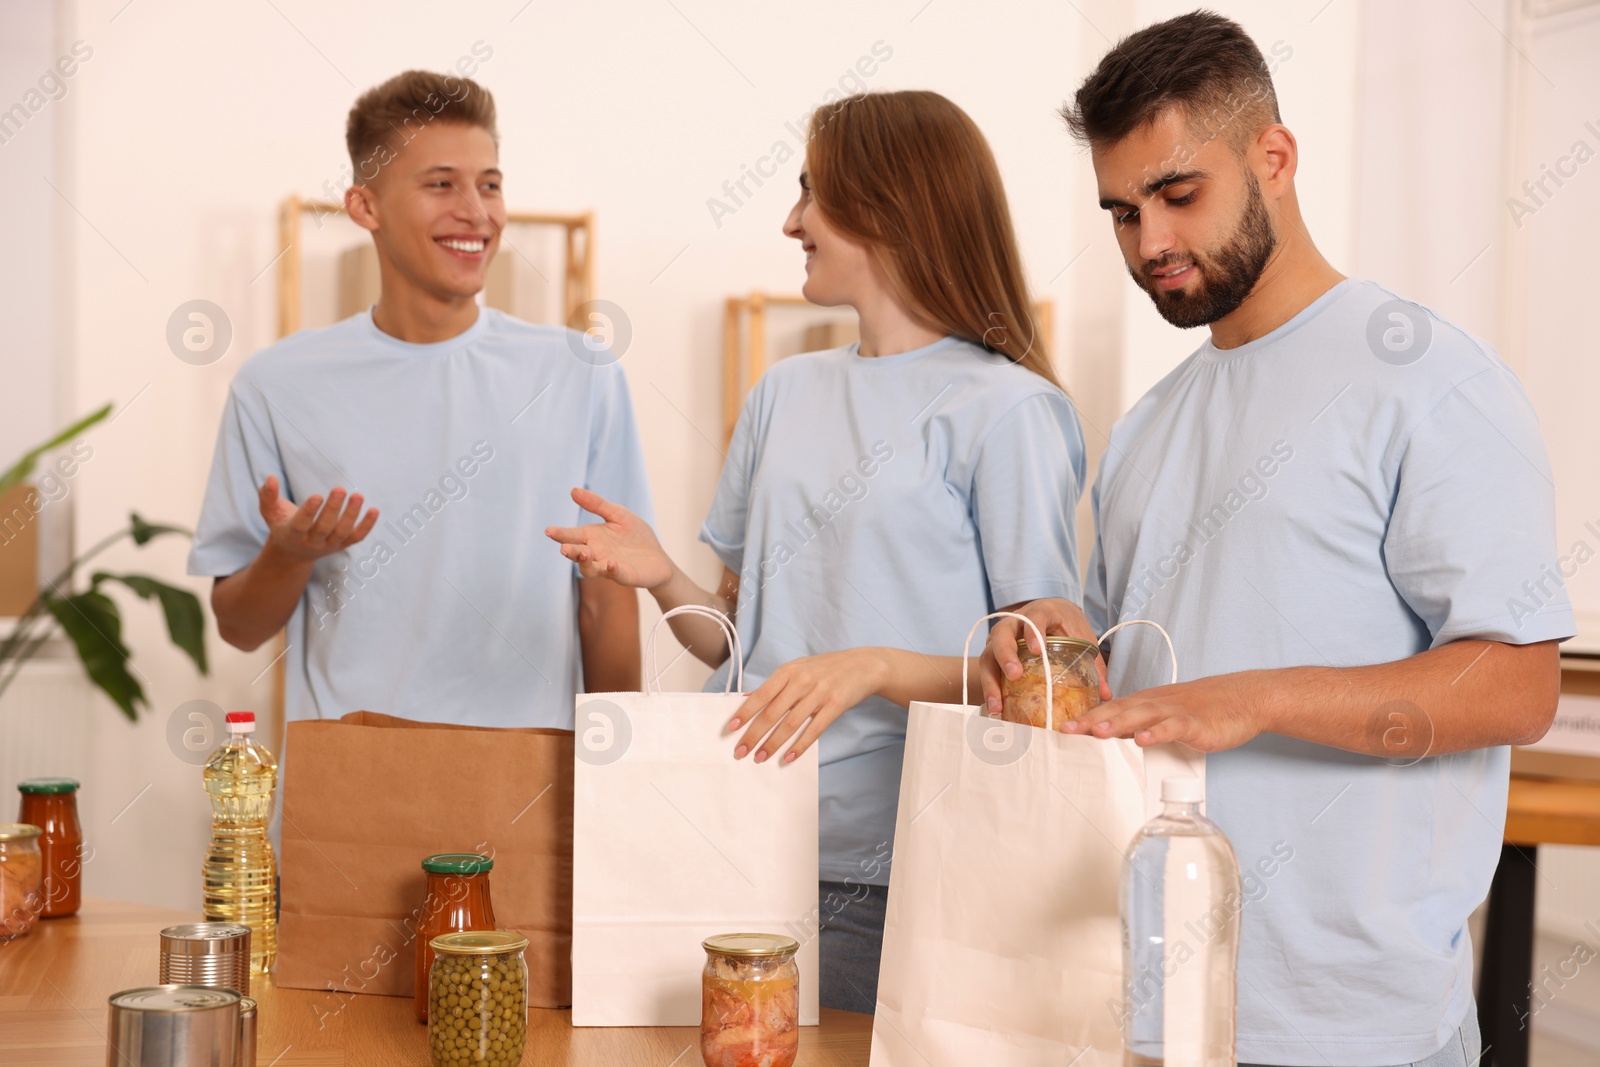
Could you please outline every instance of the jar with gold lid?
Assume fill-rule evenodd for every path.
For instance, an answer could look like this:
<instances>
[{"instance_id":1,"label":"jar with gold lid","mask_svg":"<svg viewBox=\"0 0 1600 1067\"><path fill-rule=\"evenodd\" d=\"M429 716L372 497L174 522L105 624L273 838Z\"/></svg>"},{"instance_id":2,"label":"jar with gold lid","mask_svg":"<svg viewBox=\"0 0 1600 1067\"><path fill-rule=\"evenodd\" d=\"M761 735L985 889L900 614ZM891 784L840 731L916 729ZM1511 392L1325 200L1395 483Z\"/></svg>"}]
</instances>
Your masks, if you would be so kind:
<instances>
[{"instance_id":1,"label":"jar with gold lid","mask_svg":"<svg viewBox=\"0 0 1600 1067\"><path fill-rule=\"evenodd\" d=\"M37 922L44 907L43 884L43 863L39 845L42 829L36 825L23 823L0 824L0 941L26 935Z\"/></svg>"},{"instance_id":2,"label":"jar with gold lid","mask_svg":"<svg viewBox=\"0 0 1600 1067\"><path fill-rule=\"evenodd\" d=\"M1002 720L1043 728L1047 726L1046 666L1048 662L1053 686L1054 713L1048 723L1054 730L1065 732L1067 723L1086 714L1100 704L1098 672L1096 666L1097 646L1089 640L1062 636L1047 636L1044 655L1031 652L1026 639L1018 641L1018 654L1022 667L1022 674L1015 680L1002 676Z\"/></svg>"},{"instance_id":3,"label":"jar with gold lid","mask_svg":"<svg viewBox=\"0 0 1600 1067\"><path fill-rule=\"evenodd\" d=\"M478 1066L487 1067L515 1067L522 1059L526 1039L528 982L528 969L523 955L529 940L513 931L488 931L455 932L433 938L430 944L434 957L428 978L428 1036L432 1067Z\"/></svg>"},{"instance_id":4,"label":"jar with gold lid","mask_svg":"<svg viewBox=\"0 0 1600 1067\"><path fill-rule=\"evenodd\" d=\"M715 936L702 942L708 958L702 976L701 1052L705 1067L792 1067L799 1050L799 972L795 957L800 945L793 939L779 935L740 933Z\"/></svg>"}]
</instances>

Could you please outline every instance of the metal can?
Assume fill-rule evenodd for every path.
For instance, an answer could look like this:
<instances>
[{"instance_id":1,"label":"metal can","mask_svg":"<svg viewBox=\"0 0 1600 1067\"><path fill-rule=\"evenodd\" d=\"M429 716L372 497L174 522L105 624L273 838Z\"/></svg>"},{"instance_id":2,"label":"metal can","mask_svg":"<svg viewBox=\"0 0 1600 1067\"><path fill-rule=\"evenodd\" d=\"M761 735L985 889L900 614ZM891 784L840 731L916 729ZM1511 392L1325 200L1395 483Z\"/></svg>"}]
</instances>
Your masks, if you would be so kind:
<instances>
[{"instance_id":1,"label":"metal can","mask_svg":"<svg viewBox=\"0 0 1600 1067\"><path fill-rule=\"evenodd\" d=\"M791 1067L799 1052L799 970L794 958L800 945L788 936L740 932L708 938L702 943L708 957L702 976L701 1053L706 1067L723 1067L727 1064L758 1064L764 1067Z\"/></svg>"},{"instance_id":2,"label":"metal can","mask_svg":"<svg viewBox=\"0 0 1600 1067\"><path fill-rule=\"evenodd\" d=\"M250 994L250 966L251 928L243 924L223 922L203 922L171 926L160 931L159 981L164 984L178 984L231 990L243 996Z\"/></svg>"},{"instance_id":3,"label":"metal can","mask_svg":"<svg viewBox=\"0 0 1600 1067\"><path fill-rule=\"evenodd\" d=\"M1030 652L1026 639L1018 641L1018 653L1023 673L1016 679L1002 677L1002 720L1045 728L1047 723L1045 663L1049 663L1053 688L1054 715L1048 717L1049 727L1064 733L1067 723L1086 714L1100 704L1098 671L1095 662L1098 649L1092 641L1062 636L1047 636L1044 656Z\"/></svg>"},{"instance_id":4,"label":"metal can","mask_svg":"<svg viewBox=\"0 0 1600 1067\"><path fill-rule=\"evenodd\" d=\"M235 1067L240 1026L240 995L234 991L184 985L167 984L118 992L109 997L107 1067Z\"/></svg>"},{"instance_id":5,"label":"metal can","mask_svg":"<svg viewBox=\"0 0 1600 1067\"><path fill-rule=\"evenodd\" d=\"M240 999L240 1019L239 1038L233 1067L256 1067L257 1002L253 998L246 996Z\"/></svg>"},{"instance_id":6,"label":"metal can","mask_svg":"<svg viewBox=\"0 0 1600 1067\"><path fill-rule=\"evenodd\" d=\"M22 936L28 933L37 922L45 904L43 892L43 862L39 846L40 826L23 823L0 824L0 941Z\"/></svg>"},{"instance_id":7,"label":"metal can","mask_svg":"<svg viewBox=\"0 0 1600 1067\"><path fill-rule=\"evenodd\" d=\"M523 954L529 940L513 931L475 931L450 933L433 938L430 944L435 954L428 980L429 999L428 1038L432 1067L450 1067L469 1064L485 1067L514 1067L521 1062L526 1041L528 970Z\"/></svg>"}]
</instances>

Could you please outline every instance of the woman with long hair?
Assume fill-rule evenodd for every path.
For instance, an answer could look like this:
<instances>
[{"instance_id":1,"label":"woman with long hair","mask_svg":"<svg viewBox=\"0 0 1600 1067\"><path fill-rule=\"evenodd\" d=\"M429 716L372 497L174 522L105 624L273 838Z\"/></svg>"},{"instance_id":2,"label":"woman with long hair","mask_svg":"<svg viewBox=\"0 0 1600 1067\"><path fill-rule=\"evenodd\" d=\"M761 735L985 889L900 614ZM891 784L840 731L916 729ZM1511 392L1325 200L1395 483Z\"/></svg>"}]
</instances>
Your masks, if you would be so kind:
<instances>
[{"instance_id":1,"label":"woman with long hair","mask_svg":"<svg viewBox=\"0 0 1600 1067\"><path fill-rule=\"evenodd\" d=\"M743 730L734 757L791 761L820 738L819 879L823 1005L873 1012L909 699L957 699L961 642L975 618L1045 596L1081 600L1073 530L1086 462L1078 416L1055 377L1028 295L1002 183L988 143L967 114L936 92L908 91L853 95L814 112L798 199L783 228L805 251L805 298L819 306L852 306L860 316L860 343L781 360L754 385L742 409L702 538L725 564L717 589L702 589L668 558L648 525L621 507L579 488L573 498L604 523L547 531L584 573L649 590L664 611L685 604L711 605L735 619L746 657L745 676L760 682L729 727ZM675 634L699 659L718 668L706 688L722 688L730 652L718 626L702 616L671 619Z\"/></svg>"}]
</instances>

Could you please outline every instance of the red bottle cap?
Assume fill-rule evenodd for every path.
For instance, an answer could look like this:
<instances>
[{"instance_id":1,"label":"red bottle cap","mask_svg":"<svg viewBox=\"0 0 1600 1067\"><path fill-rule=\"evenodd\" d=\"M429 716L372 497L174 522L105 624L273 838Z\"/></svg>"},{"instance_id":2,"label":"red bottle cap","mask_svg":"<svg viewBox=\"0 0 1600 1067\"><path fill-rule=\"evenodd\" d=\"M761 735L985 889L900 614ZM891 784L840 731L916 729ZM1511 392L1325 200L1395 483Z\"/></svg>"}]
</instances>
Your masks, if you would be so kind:
<instances>
[{"instance_id":1,"label":"red bottle cap","mask_svg":"<svg viewBox=\"0 0 1600 1067\"><path fill-rule=\"evenodd\" d=\"M254 713L250 711L234 711L226 713L225 721L229 723L255 723L255 717Z\"/></svg>"}]
</instances>

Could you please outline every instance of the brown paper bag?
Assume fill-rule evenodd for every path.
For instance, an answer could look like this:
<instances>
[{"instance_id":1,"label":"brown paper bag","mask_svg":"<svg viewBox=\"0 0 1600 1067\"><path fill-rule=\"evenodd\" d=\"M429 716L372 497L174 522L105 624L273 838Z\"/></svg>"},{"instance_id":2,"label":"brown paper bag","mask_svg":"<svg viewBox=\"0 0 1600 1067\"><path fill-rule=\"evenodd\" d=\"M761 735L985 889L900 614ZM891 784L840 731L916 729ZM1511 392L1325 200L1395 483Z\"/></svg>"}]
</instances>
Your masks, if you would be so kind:
<instances>
[{"instance_id":1,"label":"brown paper bag","mask_svg":"<svg viewBox=\"0 0 1600 1067\"><path fill-rule=\"evenodd\" d=\"M528 937L529 1004L540 1008L570 1005L572 892L573 732L534 728L489 728L423 723L358 710L340 719L299 721L288 724L283 801L280 914L275 982L281 987L329 990L328 1012L335 1012L351 992L411 996L414 988L416 925L426 898L422 858L435 853L467 851L492 854L491 893L497 925Z\"/></svg>"}]
</instances>

